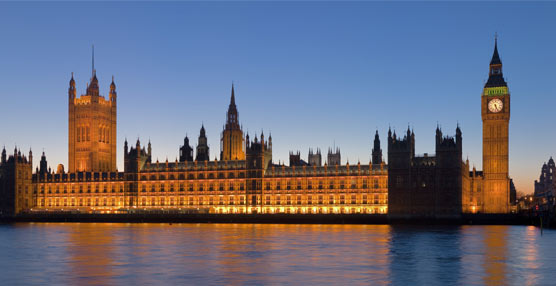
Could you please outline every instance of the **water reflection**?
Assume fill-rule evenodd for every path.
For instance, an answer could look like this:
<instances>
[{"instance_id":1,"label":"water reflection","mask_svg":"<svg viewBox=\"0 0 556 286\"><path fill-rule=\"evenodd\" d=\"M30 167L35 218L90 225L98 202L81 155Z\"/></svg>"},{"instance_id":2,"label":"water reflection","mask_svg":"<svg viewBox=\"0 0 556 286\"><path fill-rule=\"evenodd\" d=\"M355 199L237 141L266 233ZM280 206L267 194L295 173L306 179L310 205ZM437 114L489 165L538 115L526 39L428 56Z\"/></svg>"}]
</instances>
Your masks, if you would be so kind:
<instances>
[{"instance_id":1,"label":"water reflection","mask_svg":"<svg viewBox=\"0 0 556 286\"><path fill-rule=\"evenodd\" d=\"M3 255L0 259L0 272L6 285L19 284L117 285L122 284L220 284L239 285L282 284L294 282L313 284L386 285L429 284L496 285L507 284L526 285L549 284L556 280L556 253L551 249L556 237L556 231L545 231L543 237L535 227L473 226L454 227L444 226L326 225L169 224L17 224L0 226L0 243Z\"/></svg>"}]
</instances>

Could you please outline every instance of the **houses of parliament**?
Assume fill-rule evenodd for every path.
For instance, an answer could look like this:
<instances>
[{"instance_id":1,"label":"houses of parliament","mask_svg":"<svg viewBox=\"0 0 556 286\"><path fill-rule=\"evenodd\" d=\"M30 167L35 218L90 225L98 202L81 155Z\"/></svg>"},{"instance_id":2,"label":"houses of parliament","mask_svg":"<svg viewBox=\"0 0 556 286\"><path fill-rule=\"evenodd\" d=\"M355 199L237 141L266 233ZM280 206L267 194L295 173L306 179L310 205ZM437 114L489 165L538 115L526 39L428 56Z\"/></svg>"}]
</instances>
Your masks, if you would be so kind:
<instances>
[{"instance_id":1,"label":"houses of parliament","mask_svg":"<svg viewBox=\"0 0 556 286\"><path fill-rule=\"evenodd\" d=\"M17 215L23 213L65 212L92 213L118 213L164 211L188 213L253 214L293 213L298 214L384 214L396 218L424 217L439 218L456 218L466 213L508 213L510 209L510 180L508 172L508 130L510 115L510 95L502 71L502 64L496 42L489 68L488 80L477 102L481 105L483 128L483 171L471 170L469 162L462 159L462 132L457 125L454 137L448 136L437 126L435 155L415 156L415 134L409 129L399 134L389 129L387 141L387 163L383 157L381 142L377 131L374 137L371 159L367 164L342 164L340 149L329 149L325 159L319 150L311 150L306 162L299 152L291 152L288 165L275 163L272 157L272 136L265 137L263 133L251 137L241 129L233 84L224 127L221 133L220 159L210 160L206 129L202 126L194 149L187 135L179 149L179 160L159 162L152 160L152 147L150 142L123 142L124 172L116 170L117 150L117 90L113 77L109 89L108 97L102 96L94 67L84 95L77 97L77 88L72 74L68 90L68 162L67 171L62 164L54 170L49 167L45 153L41 155L38 169L33 171L33 154L30 149L27 156L16 148L9 156L3 148L0 165L0 212L4 215Z\"/></svg>"}]
</instances>

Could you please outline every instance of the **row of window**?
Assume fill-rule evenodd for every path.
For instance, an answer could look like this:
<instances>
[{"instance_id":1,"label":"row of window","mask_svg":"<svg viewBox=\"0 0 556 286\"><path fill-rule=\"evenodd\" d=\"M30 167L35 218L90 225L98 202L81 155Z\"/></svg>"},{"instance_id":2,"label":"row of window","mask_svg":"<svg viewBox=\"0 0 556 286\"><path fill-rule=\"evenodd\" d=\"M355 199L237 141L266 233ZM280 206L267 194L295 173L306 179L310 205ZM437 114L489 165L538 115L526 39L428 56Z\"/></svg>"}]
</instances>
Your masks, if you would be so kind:
<instances>
[{"instance_id":1,"label":"row of window","mask_svg":"<svg viewBox=\"0 0 556 286\"><path fill-rule=\"evenodd\" d=\"M123 185L116 184L112 185L102 185L102 189L100 185L95 185L94 188L90 185L72 185L69 189L67 184L62 186L64 187L57 186L54 188L50 186L46 189L46 193L50 194L53 193L91 193L93 192L98 193L103 192L101 193L106 193L110 192L112 193L121 192L124 190ZM43 184L39 189L39 194L45 194L45 187ZM35 193L37 191L35 188Z\"/></svg>"},{"instance_id":2,"label":"row of window","mask_svg":"<svg viewBox=\"0 0 556 286\"><path fill-rule=\"evenodd\" d=\"M370 196L364 195L359 198L355 195L324 196L320 195L314 197L310 195L304 198L300 195L281 197L264 196L264 205L323 205L327 204L332 205L338 204L342 205L347 204L387 204L387 199L378 195ZM216 197L212 196L206 197L202 196L196 197L185 197L142 197L139 201L139 206L173 206L216 205L245 205L246 201L244 196L220 196ZM39 203L39 207L84 207L107 206L123 206L124 202L124 198L96 197L98 198L54 198L40 199ZM253 203L262 204L259 198L255 198Z\"/></svg>"}]
</instances>

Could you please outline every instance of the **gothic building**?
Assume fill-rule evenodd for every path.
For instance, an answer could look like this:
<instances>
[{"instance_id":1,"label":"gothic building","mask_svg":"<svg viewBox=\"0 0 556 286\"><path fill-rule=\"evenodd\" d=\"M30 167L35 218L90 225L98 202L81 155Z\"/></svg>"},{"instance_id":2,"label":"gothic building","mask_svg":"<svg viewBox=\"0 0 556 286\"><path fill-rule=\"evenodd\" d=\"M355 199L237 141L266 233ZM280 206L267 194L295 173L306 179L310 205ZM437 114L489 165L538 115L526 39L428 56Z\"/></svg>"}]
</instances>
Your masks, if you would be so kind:
<instances>
[{"instance_id":1,"label":"gothic building","mask_svg":"<svg viewBox=\"0 0 556 286\"><path fill-rule=\"evenodd\" d=\"M220 160L245 160L245 140L243 136L243 131L240 126L239 121L239 117L237 108L235 102L234 87L232 83L230 104L229 105L227 113L226 123L222 132L221 139L221 149Z\"/></svg>"},{"instance_id":2,"label":"gothic building","mask_svg":"<svg viewBox=\"0 0 556 286\"><path fill-rule=\"evenodd\" d=\"M116 171L116 142L117 135L116 131L117 113L117 97L116 86L113 78L110 86L109 97L108 99L100 95L99 88L99 84L94 67L94 60L93 67L90 83L87 87L85 94L80 97L76 97L76 84L72 74L68 91L69 109L68 113L69 117L68 139L69 137L68 152L68 158L69 172L112 172Z\"/></svg>"},{"instance_id":3,"label":"gothic building","mask_svg":"<svg viewBox=\"0 0 556 286\"><path fill-rule=\"evenodd\" d=\"M44 151L36 172L32 174L32 152L27 158L16 149L9 159L4 149L0 164L0 211L4 214L17 214L25 212L76 212L93 213L144 212L159 210L187 213L383 213L395 218L415 217L438 218L457 218L463 213L508 213L511 180L508 175L508 133L510 96L502 74L502 66L496 45L490 65L489 79L485 86L481 99L483 126L483 171L469 170L469 163L462 160L462 134L458 125L453 137L445 137L439 127L436 131L436 155L415 155L415 134L409 128L403 137L388 131L388 166L383 157L378 131L375 133L369 164L342 164L339 148L329 149L326 164L322 164L321 152L310 149L307 162L302 159L299 152L290 154L290 165L274 164L272 157L272 135L266 139L263 133L250 140L249 135L243 136L233 86L225 124L221 136L220 159L210 160L206 131L202 124L196 148L191 147L187 135L179 149L179 161L152 162L152 147L150 142L144 147L138 138L134 146L128 146L128 141L124 142L124 171L116 171L116 86L112 81L108 101L100 95L98 81L94 69L86 93L77 99L73 75L69 87L69 167L67 173L61 165L55 173L49 168ZM539 181L539 193L546 176Z\"/></svg>"},{"instance_id":4,"label":"gothic building","mask_svg":"<svg viewBox=\"0 0 556 286\"><path fill-rule=\"evenodd\" d=\"M462 142L461 131L458 125L455 137L443 137L440 128L436 129L436 155L430 156L426 153L422 156L415 156L415 134L408 128L407 133L402 139L389 131L388 142L388 168L389 216L395 218L414 217L455 218L464 213L510 213L511 181L508 170L508 144L509 140L508 132L510 113L510 97L507 85L503 77L502 66L497 47L497 40L495 43L494 52L489 67L489 76L481 97L481 106L483 126L483 171L469 170L469 161L462 162Z\"/></svg>"},{"instance_id":5,"label":"gothic building","mask_svg":"<svg viewBox=\"0 0 556 286\"><path fill-rule=\"evenodd\" d=\"M318 147L315 153L312 148L310 150L309 148L308 160L308 164L312 166L315 166L320 167L322 164L322 157L321 152L319 148Z\"/></svg>"},{"instance_id":6,"label":"gothic building","mask_svg":"<svg viewBox=\"0 0 556 286\"><path fill-rule=\"evenodd\" d=\"M456 137L444 137L441 130L437 126L436 133L436 155L425 154L421 156L415 156L415 135L409 128L403 138L399 137L390 131L388 135L388 176L389 216L393 218L409 218L413 217L436 218L458 218L462 212L462 191L469 167L467 163L461 162L462 150L462 136L460 128L456 128Z\"/></svg>"},{"instance_id":7,"label":"gothic building","mask_svg":"<svg viewBox=\"0 0 556 286\"><path fill-rule=\"evenodd\" d=\"M483 173L484 195L482 211L486 213L508 213L510 204L509 151L510 94L502 73L502 63L499 57L496 40L493 54L489 68L489 77L482 94L481 99L481 110L483 125Z\"/></svg>"},{"instance_id":8,"label":"gothic building","mask_svg":"<svg viewBox=\"0 0 556 286\"><path fill-rule=\"evenodd\" d=\"M341 156L340 149L341 148L337 147L333 149L328 149L327 159L327 163L329 166L340 165L341 163Z\"/></svg>"},{"instance_id":9,"label":"gothic building","mask_svg":"<svg viewBox=\"0 0 556 286\"><path fill-rule=\"evenodd\" d=\"M27 211L36 205L34 200L32 180L32 165L33 159L32 152L30 149L28 157L23 156L21 151L15 148L13 154L8 157L5 147L3 149L0 164L0 215L7 215Z\"/></svg>"},{"instance_id":10,"label":"gothic building","mask_svg":"<svg viewBox=\"0 0 556 286\"><path fill-rule=\"evenodd\" d=\"M549 205L551 209L555 205L556 189L556 164L551 156L547 163L544 163L541 169L541 173L539 177L539 180L535 180L534 185L534 195L543 206L544 207Z\"/></svg>"}]
</instances>

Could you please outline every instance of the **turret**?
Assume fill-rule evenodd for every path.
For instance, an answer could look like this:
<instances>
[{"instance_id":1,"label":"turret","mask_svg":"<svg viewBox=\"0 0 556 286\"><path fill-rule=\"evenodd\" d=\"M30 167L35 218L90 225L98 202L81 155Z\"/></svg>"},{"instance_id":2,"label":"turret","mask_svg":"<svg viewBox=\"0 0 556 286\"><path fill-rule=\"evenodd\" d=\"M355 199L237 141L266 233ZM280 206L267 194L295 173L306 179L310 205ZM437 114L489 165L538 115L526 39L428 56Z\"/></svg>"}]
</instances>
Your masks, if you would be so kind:
<instances>
[{"instance_id":1,"label":"turret","mask_svg":"<svg viewBox=\"0 0 556 286\"><path fill-rule=\"evenodd\" d=\"M150 164L152 160L152 148L150 138L148 142L147 153L148 158L147 160Z\"/></svg>"},{"instance_id":2,"label":"turret","mask_svg":"<svg viewBox=\"0 0 556 286\"><path fill-rule=\"evenodd\" d=\"M68 96L70 100L70 102L74 102L73 101L76 97L76 87L73 72L72 73L71 78L69 84L68 92Z\"/></svg>"},{"instance_id":3,"label":"turret","mask_svg":"<svg viewBox=\"0 0 556 286\"><path fill-rule=\"evenodd\" d=\"M110 101L115 103L117 99L117 97L116 86L114 80L114 76L112 76L112 82L111 82L109 95Z\"/></svg>"},{"instance_id":4,"label":"turret","mask_svg":"<svg viewBox=\"0 0 556 286\"><path fill-rule=\"evenodd\" d=\"M442 140L442 131L441 131L439 126L437 124L436 133L436 138L435 136L436 145L439 145Z\"/></svg>"},{"instance_id":5,"label":"turret","mask_svg":"<svg viewBox=\"0 0 556 286\"><path fill-rule=\"evenodd\" d=\"M42 174L46 174L48 171L47 161L46 159L45 152L43 151L41 156L41 160L39 166L39 173Z\"/></svg>"},{"instance_id":6,"label":"turret","mask_svg":"<svg viewBox=\"0 0 556 286\"><path fill-rule=\"evenodd\" d=\"M180 162L193 161L193 150L189 143L189 139L187 135L184 139L184 143L183 146L180 147L179 152L179 160Z\"/></svg>"},{"instance_id":7,"label":"turret","mask_svg":"<svg viewBox=\"0 0 556 286\"><path fill-rule=\"evenodd\" d=\"M127 137L124 142L124 157L128 155L128 144Z\"/></svg>"},{"instance_id":8,"label":"turret","mask_svg":"<svg viewBox=\"0 0 556 286\"><path fill-rule=\"evenodd\" d=\"M32 167L32 163L33 157L31 148L30 148L28 157L29 165L30 163Z\"/></svg>"},{"instance_id":9,"label":"turret","mask_svg":"<svg viewBox=\"0 0 556 286\"><path fill-rule=\"evenodd\" d=\"M6 163L7 159L7 156L5 147L4 145L2 152L1 158L1 162L2 164Z\"/></svg>"},{"instance_id":10,"label":"turret","mask_svg":"<svg viewBox=\"0 0 556 286\"><path fill-rule=\"evenodd\" d=\"M462 149L462 134L461 130L459 126L459 124L458 123L456 130L456 143L459 148Z\"/></svg>"},{"instance_id":11,"label":"turret","mask_svg":"<svg viewBox=\"0 0 556 286\"><path fill-rule=\"evenodd\" d=\"M206 132L203 124L201 128L200 133L198 140L197 151L196 161L206 161L210 160L209 157L209 147L207 141Z\"/></svg>"},{"instance_id":12,"label":"turret","mask_svg":"<svg viewBox=\"0 0 556 286\"><path fill-rule=\"evenodd\" d=\"M380 145L380 141L378 131L378 129L375 134L374 141L374 145L372 151L372 164L381 164L382 162L382 151Z\"/></svg>"}]
</instances>

